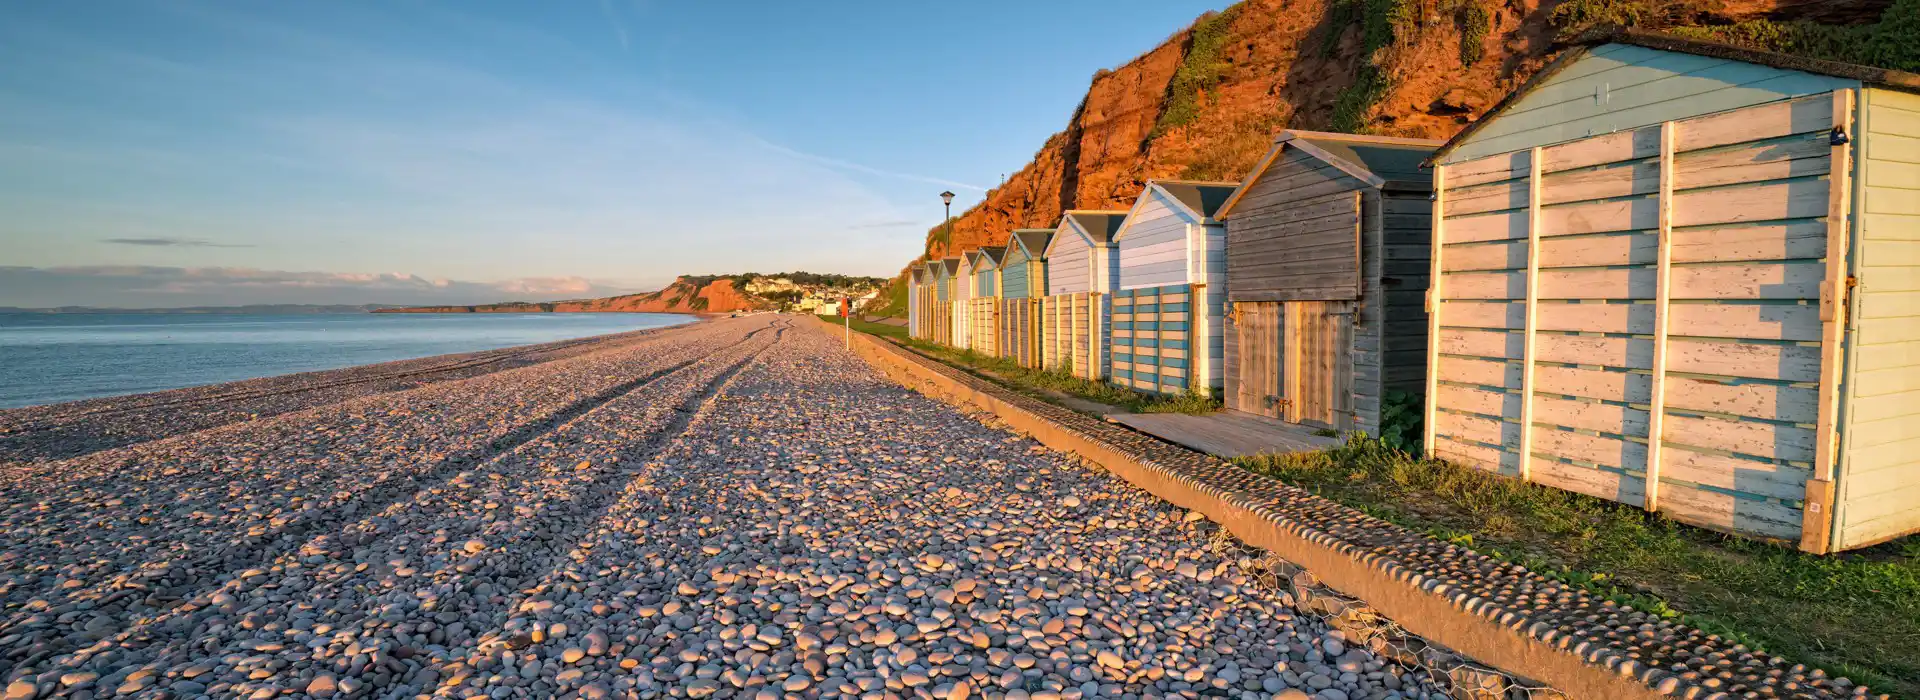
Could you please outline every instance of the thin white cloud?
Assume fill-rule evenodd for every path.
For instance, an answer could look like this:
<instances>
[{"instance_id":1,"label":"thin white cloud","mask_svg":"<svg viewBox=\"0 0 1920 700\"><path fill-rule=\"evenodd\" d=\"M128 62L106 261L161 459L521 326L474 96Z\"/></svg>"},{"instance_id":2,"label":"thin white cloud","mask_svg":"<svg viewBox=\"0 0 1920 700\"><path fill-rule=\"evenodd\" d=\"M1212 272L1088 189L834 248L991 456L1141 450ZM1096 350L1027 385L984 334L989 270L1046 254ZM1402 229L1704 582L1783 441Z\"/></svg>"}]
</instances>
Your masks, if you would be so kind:
<instances>
[{"instance_id":1,"label":"thin white cloud","mask_svg":"<svg viewBox=\"0 0 1920 700\"><path fill-rule=\"evenodd\" d=\"M609 24L616 34L623 51L630 50L630 39L624 23L618 16L610 0L600 0L600 7Z\"/></svg>"},{"instance_id":2,"label":"thin white cloud","mask_svg":"<svg viewBox=\"0 0 1920 700\"><path fill-rule=\"evenodd\" d=\"M198 239L169 237L138 237L134 238L113 238L103 239L105 243L145 247L221 248L237 248L254 247L250 244L224 243Z\"/></svg>"},{"instance_id":3,"label":"thin white cloud","mask_svg":"<svg viewBox=\"0 0 1920 700\"><path fill-rule=\"evenodd\" d=\"M0 306L33 308L76 305L115 308L151 308L263 304L473 304L506 301L545 301L610 296L640 291L638 286L597 281L579 277L538 277L482 282L430 278L406 273L345 273L222 267L192 268L128 265L58 267L0 267Z\"/></svg>"},{"instance_id":4,"label":"thin white cloud","mask_svg":"<svg viewBox=\"0 0 1920 700\"><path fill-rule=\"evenodd\" d=\"M985 192L988 188L936 177L880 169L836 158L809 153L764 140L756 137L755 142L760 146L790 156L838 169L863 173L877 176L936 184L981 192Z\"/></svg>"}]
</instances>

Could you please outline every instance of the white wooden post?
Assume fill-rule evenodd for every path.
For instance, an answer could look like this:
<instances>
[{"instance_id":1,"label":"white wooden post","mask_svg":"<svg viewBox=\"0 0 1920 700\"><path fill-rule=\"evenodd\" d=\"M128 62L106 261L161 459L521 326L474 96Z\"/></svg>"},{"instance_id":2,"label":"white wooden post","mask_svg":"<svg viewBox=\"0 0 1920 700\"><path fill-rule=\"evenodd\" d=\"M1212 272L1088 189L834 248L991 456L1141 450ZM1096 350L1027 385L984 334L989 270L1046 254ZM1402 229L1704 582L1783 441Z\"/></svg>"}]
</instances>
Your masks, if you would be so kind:
<instances>
[{"instance_id":1,"label":"white wooden post","mask_svg":"<svg viewBox=\"0 0 1920 700\"><path fill-rule=\"evenodd\" d=\"M1848 301L1852 281L1849 272L1852 163L1851 159L1855 90L1845 88L1833 92L1829 178L1830 194L1827 222L1826 268L1820 296L1820 317L1822 322L1821 367L1819 379L1814 470L1806 484L1800 548L1821 555L1833 550L1832 533L1836 521L1832 510L1835 500L1834 483L1838 454L1837 416L1840 406L1840 382L1844 358L1843 347Z\"/></svg>"},{"instance_id":2,"label":"white wooden post","mask_svg":"<svg viewBox=\"0 0 1920 700\"><path fill-rule=\"evenodd\" d=\"M1539 246L1541 217L1543 165L1542 148L1537 146L1530 149L1529 158L1527 239L1526 298L1522 359L1522 381L1518 475L1522 481L1530 480L1532 449L1536 354L1535 349L1538 308Z\"/></svg>"},{"instance_id":3,"label":"white wooden post","mask_svg":"<svg viewBox=\"0 0 1920 700\"><path fill-rule=\"evenodd\" d=\"M1440 309L1443 298L1443 263L1446 193L1446 165L1436 165L1433 173L1434 191L1431 217L1432 235L1430 245L1430 276L1426 299L1426 310L1429 315L1426 389L1424 400L1423 434L1423 453L1431 459L1436 448L1437 428L1437 403L1439 372L1441 326Z\"/></svg>"},{"instance_id":4,"label":"white wooden post","mask_svg":"<svg viewBox=\"0 0 1920 700\"><path fill-rule=\"evenodd\" d=\"M1657 511L1659 506L1661 468L1664 457L1663 443L1669 322L1672 232L1672 215L1675 147L1678 127L1673 121L1662 122L1660 133L1658 212L1656 292L1654 302L1654 343L1651 377L1643 507L1649 511Z\"/></svg>"}]
</instances>

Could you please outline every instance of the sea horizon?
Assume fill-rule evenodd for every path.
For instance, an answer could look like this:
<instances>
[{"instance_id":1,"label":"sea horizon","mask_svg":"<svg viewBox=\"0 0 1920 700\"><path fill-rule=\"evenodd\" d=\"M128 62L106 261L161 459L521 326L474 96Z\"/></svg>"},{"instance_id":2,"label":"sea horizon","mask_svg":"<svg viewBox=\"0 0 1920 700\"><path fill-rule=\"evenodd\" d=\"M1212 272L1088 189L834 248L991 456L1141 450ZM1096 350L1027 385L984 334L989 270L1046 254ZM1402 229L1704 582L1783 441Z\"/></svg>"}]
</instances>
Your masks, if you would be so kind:
<instances>
[{"instance_id":1,"label":"sea horizon","mask_svg":"<svg viewBox=\"0 0 1920 700\"><path fill-rule=\"evenodd\" d=\"M136 310L101 310L84 312L0 311L0 409L22 408L445 355L477 352L691 323L701 318L698 314L634 312L557 313L434 313L376 314L363 311L254 313Z\"/></svg>"}]
</instances>

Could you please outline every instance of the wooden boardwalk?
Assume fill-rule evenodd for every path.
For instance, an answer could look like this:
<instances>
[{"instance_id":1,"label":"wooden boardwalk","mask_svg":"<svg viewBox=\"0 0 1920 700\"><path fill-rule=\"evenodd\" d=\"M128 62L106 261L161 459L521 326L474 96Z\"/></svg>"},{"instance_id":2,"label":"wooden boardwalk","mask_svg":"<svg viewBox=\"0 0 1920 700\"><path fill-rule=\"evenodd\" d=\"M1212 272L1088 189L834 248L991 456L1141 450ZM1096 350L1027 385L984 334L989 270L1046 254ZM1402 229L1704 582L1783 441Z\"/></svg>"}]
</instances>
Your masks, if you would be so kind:
<instances>
[{"instance_id":1,"label":"wooden boardwalk","mask_svg":"<svg viewBox=\"0 0 1920 700\"><path fill-rule=\"evenodd\" d=\"M1110 414L1107 419L1188 448L1226 458L1268 453L1287 453L1325 449L1341 443L1338 438L1313 435L1310 428L1237 411L1221 411L1205 416L1165 413Z\"/></svg>"}]
</instances>

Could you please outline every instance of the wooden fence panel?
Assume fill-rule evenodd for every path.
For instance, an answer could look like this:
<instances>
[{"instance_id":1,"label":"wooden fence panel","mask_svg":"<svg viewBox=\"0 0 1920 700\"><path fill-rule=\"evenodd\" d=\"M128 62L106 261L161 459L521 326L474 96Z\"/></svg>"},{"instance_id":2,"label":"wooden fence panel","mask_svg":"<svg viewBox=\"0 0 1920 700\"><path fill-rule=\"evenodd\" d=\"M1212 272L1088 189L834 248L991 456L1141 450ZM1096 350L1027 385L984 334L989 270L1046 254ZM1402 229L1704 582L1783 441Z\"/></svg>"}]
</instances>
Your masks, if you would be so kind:
<instances>
[{"instance_id":1,"label":"wooden fence panel","mask_svg":"<svg viewBox=\"0 0 1920 700\"><path fill-rule=\"evenodd\" d=\"M1189 285L1174 285L1115 292L1112 299L1111 381L1144 392L1163 394L1179 394L1188 392L1195 362L1192 358L1192 336L1193 316L1196 296Z\"/></svg>"},{"instance_id":2,"label":"wooden fence panel","mask_svg":"<svg viewBox=\"0 0 1920 700\"><path fill-rule=\"evenodd\" d=\"M1429 307L1433 332L1427 444L1433 454L1472 466L1667 513L1678 520L1751 536L1798 541L1808 478L1832 426L1813 424L1830 371L1822 367L1837 337L1823 334L1823 291L1833 273L1827 255L1831 200L1847 187L1828 146L1837 92L1449 165L1436 172L1434 275Z\"/></svg>"}]
</instances>

